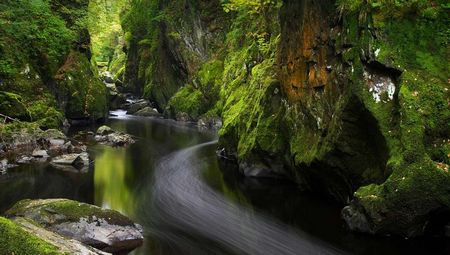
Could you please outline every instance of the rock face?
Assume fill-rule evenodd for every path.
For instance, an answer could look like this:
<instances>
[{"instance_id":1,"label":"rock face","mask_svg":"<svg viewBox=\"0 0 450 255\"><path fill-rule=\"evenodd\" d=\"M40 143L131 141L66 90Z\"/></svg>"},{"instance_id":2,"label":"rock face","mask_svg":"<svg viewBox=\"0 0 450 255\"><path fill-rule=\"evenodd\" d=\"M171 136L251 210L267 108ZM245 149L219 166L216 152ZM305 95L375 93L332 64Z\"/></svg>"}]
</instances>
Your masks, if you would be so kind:
<instances>
[{"instance_id":1,"label":"rock face","mask_svg":"<svg viewBox=\"0 0 450 255\"><path fill-rule=\"evenodd\" d=\"M9 14L3 17L4 23L0 32L1 63L8 63L0 68L1 85L0 92L0 112L23 121L34 121L44 129L61 127L65 120L64 116L73 123L81 123L91 122L103 119L107 112L107 89L94 72L90 63L90 38L85 21L89 1L50 1L38 0L34 2L10 1L1 3L0 9L4 10ZM33 32L13 29L17 25L36 28ZM54 31L58 31L59 36L54 36Z\"/></svg>"},{"instance_id":2,"label":"rock face","mask_svg":"<svg viewBox=\"0 0 450 255\"><path fill-rule=\"evenodd\" d=\"M64 199L52 199L48 200L23 200L18 203L5 214L12 219L22 219L29 220L46 229L54 232L67 238L74 239L84 244L101 250L107 252L114 253L130 251L141 245L143 241L142 228L126 217L115 211L100 208L95 206Z\"/></svg>"},{"instance_id":3,"label":"rock face","mask_svg":"<svg viewBox=\"0 0 450 255\"><path fill-rule=\"evenodd\" d=\"M169 9L177 19L173 24L166 24L162 33L154 23L146 27L161 39L135 37L136 41L130 43L126 78L160 105L158 110L165 110L165 116L190 121L221 115L223 124L219 133L222 156L236 160L242 174L252 176L284 176L296 182L304 189L330 196L343 203L353 202L341 212L348 225L354 230L378 234L395 234L405 236L422 235L441 212L450 218L450 149L450 120L448 78L444 74L448 74L448 37L443 35L448 17L446 8L427 1L420 7L386 1L375 6L363 1L334 0L312 1L281 0L277 1L259 1L258 8L244 0L225 5L225 13L218 1L200 1L195 5L181 5L181 1L149 7L140 2L130 9L131 14L144 7L155 13ZM231 26L204 27L186 12L197 13L212 24L223 17L222 23ZM207 36L192 39L186 31L196 31L199 35L227 34L223 45ZM163 53L152 59L138 56L156 56L147 49L163 49ZM171 32L178 34L177 39L166 36ZM149 67L149 72L141 72L142 67ZM171 77L172 73L182 73L177 77ZM211 45L215 54L208 54ZM179 84L188 84L179 90ZM400 15L392 18L393 11ZM171 26L180 23L179 29ZM440 231L446 224L440 223ZM208 34L212 27L217 30ZM182 11L176 4L185 7Z\"/></svg>"}]
</instances>

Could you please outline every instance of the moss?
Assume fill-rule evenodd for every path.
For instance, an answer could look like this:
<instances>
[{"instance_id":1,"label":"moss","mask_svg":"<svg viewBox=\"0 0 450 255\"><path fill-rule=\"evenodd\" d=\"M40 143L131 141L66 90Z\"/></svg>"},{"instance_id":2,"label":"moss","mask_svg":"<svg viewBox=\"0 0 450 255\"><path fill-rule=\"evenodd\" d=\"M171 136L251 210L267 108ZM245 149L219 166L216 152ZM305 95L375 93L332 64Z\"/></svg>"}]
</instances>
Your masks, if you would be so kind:
<instances>
[{"instance_id":1,"label":"moss","mask_svg":"<svg viewBox=\"0 0 450 255\"><path fill-rule=\"evenodd\" d=\"M8 116L12 118L23 120L30 120L30 113L24 104L21 96L13 93L0 91L0 113L1 113Z\"/></svg>"},{"instance_id":2,"label":"moss","mask_svg":"<svg viewBox=\"0 0 450 255\"><path fill-rule=\"evenodd\" d=\"M133 225L134 223L126 217L115 211L107 209L103 209L99 207L66 199L56 199L54 200L23 200L15 204L11 209L6 212L6 215L13 216L27 215L29 213L38 212L38 217L45 217L45 215L58 215L63 216L62 222L77 222L82 218L92 219L92 217L103 219L109 223L121 226Z\"/></svg>"},{"instance_id":3,"label":"moss","mask_svg":"<svg viewBox=\"0 0 450 255\"><path fill-rule=\"evenodd\" d=\"M38 254L47 255L52 255L63 254L58 248L21 229L20 227L13 222L7 219L0 217L0 253L7 255L17 254L30 255Z\"/></svg>"},{"instance_id":4,"label":"moss","mask_svg":"<svg viewBox=\"0 0 450 255\"><path fill-rule=\"evenodd\" d=\"M71 52L64 65L59 71L56 78L61 90L62 90L68 99L68 100L65 110L66 117L70 119L86 119L96 120L104 118L107 111L107 90L105 86L92 71L89 60L83 55L77 52Z\"/></svg>"}]
</instances>

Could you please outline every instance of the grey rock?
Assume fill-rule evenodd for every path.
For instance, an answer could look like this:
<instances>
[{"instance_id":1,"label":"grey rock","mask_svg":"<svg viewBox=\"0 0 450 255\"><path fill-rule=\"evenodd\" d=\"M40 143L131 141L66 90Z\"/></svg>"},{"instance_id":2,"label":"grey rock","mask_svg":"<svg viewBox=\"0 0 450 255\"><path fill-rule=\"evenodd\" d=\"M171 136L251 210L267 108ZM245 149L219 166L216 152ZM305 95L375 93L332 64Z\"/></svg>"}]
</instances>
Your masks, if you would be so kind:
<instances>
[{"instance_id":1,"label":"grey rock","mask_svg":"<svg viewBox=\"0 0 450 255\"><path fill-rule=\"evenodd\" d=\"M200 118L197 123L197 124L200 128L209 129L220 129L222 126L222 120L219 118Z\"/></svg>"},{"instance_id":2,"label":"grey rock","mask_svg":"<svg viewBox=\"0 0 450 255\"><path fill-rule=\"evenodd\" d=\"M36 158L48 158L49 156L47 151L45 150L36 149L32 152L32 156Z\"/></svg>"},{"instance_id":3,"label":"grey rock","mask_svg":"<svg viewBox=\"0 0 450 255\"><path fill-rule=\"evenodd\" d=\"M96 136L95 137L95 141L102 144L118 147L127 145L132 144L135 142L133 138L130 135L118 132L115 131L108 127L104 126L105 127L100 127L105 130L100 130L100 128L99 129Z\"/></svg>"},{"instance_id":4,"label":"grey rock","mask_svg":"<svg viewBox=\"0 0 450 255\"><path fill-rule=\"evenodd\" d=\"M106 255L108 254L92 247L90 247L76 240L67 240L67 238L55 233L35 224L29 220L21 217L19 217L14 219L14 221L20 228L42 240L57 247L62 254L87 255Z\"/></svg>"},{"instance_id":5,"label":"grey rock","mask_svg":"<svg viewBox=\"0 0 450 255\"><path fill-rule=\"evenodd\" d=\"M51 147L57 147L62 146L67 142L63 139L50 139L49 142Z\"/></svg>"},{"instance_id":6,"label":"grey rock","mask_svg":"<svg viewBox=\"0 0 450 255\"><path fill-rule=\"evenodd\" d=\"M130 251L141 245L143 241L142 227L134 223L127 217L115 211L100 208L95 206L64 199L49 199L47 200L23 200L18 203L5 214L9 217L22 217L33 221L40 226L66 237L77 240L85 244L106 252L115 253Z\"/></svg>"},{"instance_id":7,"label":"grey rock","mask_svg":"<svg viewBox=\"0 0 450 255\"><path fill-rule=\"evenodd\" d=\"M24 156L19 157L16 161L16 163L21 164L28 164L34 161L34 158L33 157L22 155Z\"/></svg>"},{"instance_id":8,"label":"grey rock","mask_svg":"<svg viewBox=\"0 0 450 255\"><path fill-rule=\"evenodd\" d=\"M103 136L111 134L115 132L114 130L109 127L104 125L104 126L99 127L97 130L96 134L99 135Z\"/></svg>"},{"instance_id":9,"label":"grey rock","mask_svg":"<svg viewBox=\"0 0 450 255\"><path fill-rule=\"evenodd\" d=\"M150 106L150 103L146 100L139 100L137 101L132 103L128 108L127 114L134 114L140 110Z\"/></svg>"},{"instance_id":10,"label":"grey rock","mask_svg":"<svg viewBox=\"0 0 450 255\"><path fill-rule=\"evenodd\" d=\"M89 157L88 153L84 152L80 154L68 154L56 157L50 162L54 165L72 166L75 167L79 169L89 166Z\"/></svg>"},{"instance_id":11,"label":"grey rock","mask_svg":"<svg viewBox=\"0 0 450 255\"><path fill-rule=\"evenodd\" d=\"M342 217L347 224L348 227L353 231L357 231L365 233L373 233L371 226L365 215L353 205L350 205L343 208L341 214Z\"/></svg>"},{"instance_id":12,"label":"grey rock","mask_svg":"<svg viewBox=\"0 0 450 255\"><path fill-rule=\"evenodd\" d=\"M136 112L134 115L138 116L149 117L155 117L160 116L160 114L157 110L157 109L149 107L146 107Z\"/></svg>"},{"instance_id":13,"label":"grey rock","mask_svg":"<svg viewBox=\"0 0 450 255\"><path fill-rule=\"evenodd\" d=\"M176 120L182 122L190 122L192 120L190 116L188 116L190 115L184 112L180 112L176 114Z\"/></svg>"}]
</instances>

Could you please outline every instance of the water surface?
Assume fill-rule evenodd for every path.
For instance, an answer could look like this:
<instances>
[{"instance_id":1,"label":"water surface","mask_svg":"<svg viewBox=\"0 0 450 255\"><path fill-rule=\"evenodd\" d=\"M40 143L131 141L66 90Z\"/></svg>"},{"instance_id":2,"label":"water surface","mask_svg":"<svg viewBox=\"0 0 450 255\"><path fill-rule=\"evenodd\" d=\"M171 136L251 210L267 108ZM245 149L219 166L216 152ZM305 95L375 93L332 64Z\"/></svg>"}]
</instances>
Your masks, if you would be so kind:
<instances>
[{"instance_id":1,"label":"water surface","mask_svg":"<svg viewBox=\"0 0 450 255\"><path fill-rule=\"evenodd\" d=\"M0 211L4 211L17 201L24 198L49 198L64 197L118 210L144 226L146 239L144 245L132 253L137 255L146 254L193 254L385 254L450 254L449 239L429 238L410 240L374 237L348 232L339 216L341 206L325 199L302 193L291 183L278 181L247 179L237 175L234 166L219 163L215 155L216 133L200 131L195 127L166 120L132 117L121 115L110 119L108 125L115 129L134 135L137 139L137 143L126 148L113 148L99 145L88 148L94 162L89 172L81 174L61 171L45 164L25 166L9 171L7 175L0 176Z\"/></svg>"}]
</instances>

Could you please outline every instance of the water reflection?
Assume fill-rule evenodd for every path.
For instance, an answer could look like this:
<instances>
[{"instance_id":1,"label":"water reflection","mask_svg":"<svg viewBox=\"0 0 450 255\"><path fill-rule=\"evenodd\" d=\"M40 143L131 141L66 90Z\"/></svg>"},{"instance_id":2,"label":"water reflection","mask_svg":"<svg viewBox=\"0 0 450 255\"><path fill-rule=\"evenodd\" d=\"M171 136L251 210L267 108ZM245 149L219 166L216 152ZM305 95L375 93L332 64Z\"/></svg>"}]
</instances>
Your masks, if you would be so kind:
<instances>
[{"instance_id":1,"label":"water reflection","mask_svg":"<svg viewBox=\"0 0 450 255\"><path fill-rule=\"evenodd\" d=\"M108 147L104 147L99 155L96 156L94 177L95 189L95 204L99 205L105 208L114 209L131 217L134 217L135 206L134 195L131 188L127 184L126 179L134 179L134 172L129 170L132 169L130 160L127 156L125 149L116 149Z\"/></svg>"}]
</instances>

